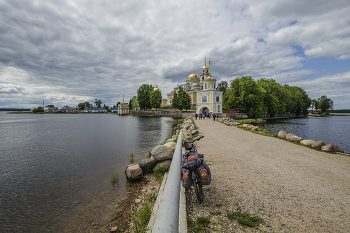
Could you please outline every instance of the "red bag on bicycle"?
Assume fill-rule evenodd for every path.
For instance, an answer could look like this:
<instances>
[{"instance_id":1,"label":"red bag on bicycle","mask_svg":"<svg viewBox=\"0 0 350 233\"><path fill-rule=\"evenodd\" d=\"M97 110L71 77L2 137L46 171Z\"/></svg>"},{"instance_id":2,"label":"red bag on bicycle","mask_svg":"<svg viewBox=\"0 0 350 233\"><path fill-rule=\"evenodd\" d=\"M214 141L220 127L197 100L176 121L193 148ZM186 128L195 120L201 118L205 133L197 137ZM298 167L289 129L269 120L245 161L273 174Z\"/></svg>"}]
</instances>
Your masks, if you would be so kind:
<instances>
[{"instance_id":1,"label":"red bag on bicycle","mask_svg":"<svg viewBox=\"0 0 350 233\"><path fill-rule=\"evenodd\" d=\"M182 173L181 182L183 187L186 188L190 188L192 185L192 180L191 173L188 169L182 168Z\"/></svg>"},{"instance_id":2,"label":"red bag on bicycle","mask_svg":"<svg viewBox=\"0 0 350 233\"><path fill-rule=\"evenodd\" d=\"M209 166L204 162L202 162L204 163L197 168L197 169L200 176L202 185L209 185L211 182L211 174Z\"/></svg>"},{"instance_id":3,"label":"red bag on bicycle","mask_svg":"<svg viewBox=\"0 0 350 233\"><path fill-rule=\"evenodd\" d=\"M188 169L191 167L196 167L200 166L203 162L203 154L199 153L189 152L182 154L182 167Z\"/></svg>"}]
</instances>

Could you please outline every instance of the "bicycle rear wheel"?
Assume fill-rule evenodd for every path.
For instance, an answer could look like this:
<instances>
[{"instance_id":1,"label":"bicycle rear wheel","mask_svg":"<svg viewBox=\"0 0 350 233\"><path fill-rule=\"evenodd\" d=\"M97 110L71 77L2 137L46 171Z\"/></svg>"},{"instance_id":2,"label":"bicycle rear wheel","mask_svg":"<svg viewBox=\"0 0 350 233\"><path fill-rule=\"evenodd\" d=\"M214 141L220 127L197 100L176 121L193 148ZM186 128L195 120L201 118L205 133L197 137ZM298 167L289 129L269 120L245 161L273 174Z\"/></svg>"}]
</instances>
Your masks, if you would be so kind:
<instances>
[{"instance_id":1,"label":"bicycle rear wheel","mask_svg":"<svg viewBox=\"0 0 350 233\"><path fill-rule=\"evenodd\" d=\"M201 182L197 179L195 179L194 178L193 183L195 189L197 200L198 200L200 204L204 201L203 191L202 190L202 186Z\"/></svg>"}]
</instances>

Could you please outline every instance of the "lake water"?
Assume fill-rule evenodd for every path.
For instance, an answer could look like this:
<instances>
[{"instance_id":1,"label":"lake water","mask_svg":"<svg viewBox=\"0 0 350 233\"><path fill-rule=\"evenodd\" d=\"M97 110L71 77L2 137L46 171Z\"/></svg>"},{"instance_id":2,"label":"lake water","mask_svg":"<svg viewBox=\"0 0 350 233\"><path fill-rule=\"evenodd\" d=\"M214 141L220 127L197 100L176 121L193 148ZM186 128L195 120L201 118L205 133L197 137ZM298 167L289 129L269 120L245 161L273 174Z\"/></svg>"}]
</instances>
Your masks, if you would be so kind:
<instances>
[{"instance_id":1,"label":"lake water","mask_svg":"<svg viewBox=\"0 0 350 233\"><path fill-rule=\"evenodd\" d=\"M109 114L8 114L0 112L0 232L87 232L105 229L105 225L110 221L113 210L117 204L112 201L122 199L125 195L125 179L124 170L129 163L129 154L134 153L136 162L147 157L148 152L155 146L164 142L165 138L169 136L174 125L166 122L172 118L121 116ZM110 181L113 170L119 173L119 182L113 187Z\"/></svg>"},{"instance_id":2,"label":"lake water","mask_svg":"<svg viewBox=\"0 0 350 233\"><path fill-rule=\"evenodd\" d=\"M259 127L267 130L271 133L275 133L283 130L289 133L293 133L300 137L304 139L310 139L316 141L322 141L328 144L335 144L341 146L344 150L345 153L350 153L350 116L343 116L321 117L309 117L304 118L286 119L267 120L267 122L263 124L257 124Z\"/></svg>"}]
</instances>

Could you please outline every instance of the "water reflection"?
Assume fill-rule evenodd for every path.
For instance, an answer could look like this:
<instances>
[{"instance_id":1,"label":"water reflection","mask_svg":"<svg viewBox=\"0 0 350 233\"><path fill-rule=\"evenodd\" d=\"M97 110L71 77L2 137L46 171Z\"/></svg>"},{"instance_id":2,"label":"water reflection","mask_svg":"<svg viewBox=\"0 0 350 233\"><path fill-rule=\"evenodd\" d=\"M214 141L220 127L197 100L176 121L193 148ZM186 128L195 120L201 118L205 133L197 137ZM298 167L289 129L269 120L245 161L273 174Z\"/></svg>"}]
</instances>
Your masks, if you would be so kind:
<instances>
[{"instance_id":1,"label":"water reflection","mask_svg":"<svg viewBox=\"0 0 350 233\"><path fill-rule=\"evenodd\" d=\"M121 116L106 114L6 114L0 113L0 175L0 226L1 232L11 232L15 231L26 232L86 232L98 229L110 220L110 214L113 209L113 201L125 195L125 181L124 170L129 161L130 152L137 155L136 160L144 158L152 147L162 142L171 131L172 125L165 122L170 118L160 118ZM112 171L119 172L118 182L114 190L110 180Z\"/></svg>"}]
</instances>

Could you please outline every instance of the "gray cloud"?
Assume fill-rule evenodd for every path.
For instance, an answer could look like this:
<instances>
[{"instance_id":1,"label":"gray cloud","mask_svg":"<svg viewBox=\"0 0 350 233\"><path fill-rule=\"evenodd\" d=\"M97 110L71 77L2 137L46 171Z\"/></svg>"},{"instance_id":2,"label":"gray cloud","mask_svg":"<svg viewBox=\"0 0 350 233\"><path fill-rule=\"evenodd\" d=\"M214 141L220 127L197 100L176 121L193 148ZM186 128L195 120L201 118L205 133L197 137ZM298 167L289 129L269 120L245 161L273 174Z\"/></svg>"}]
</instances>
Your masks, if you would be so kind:
<instances>
[{"instance_id":1,"label":"gray cloud","mask_svg":"<svg viewBox=\"0 0 350 233\"><path fill-rule=\"evenodd\" d=\"M208 0L202 1L178 1L174 2L156 1L130 1L122 2L79 0L33 1L5 0L0 3L0 84L5 85L6 91L0 92L0 100L12 107L28 107L45 99L60 106L67 104L73 106L82 101L93 101L96 97L110 106L121 100L123 93L127 99L135 95L139 86L144 83L158 85L161 89L164 97L178 83L183 83L194 68L196 73L200 73L204 57L211 58L213 77L219 80L229 80L238 76L249 75L258 77L275 78L278 82L291 83L316 77L323 82L322 76L314 77L316 70L303 67L306 61L317 58L328 57L348 61L350 57L349 31L349 5L344 1L305 1L301 3L293 1L237 1L214 3ZM336 78L338 73L344 73L335 69L326 77ZM294 46L299 46L305 54L300 55ZM348 104L343 99L339 99L340 103Z\"/></svg>"}]
</instances>

